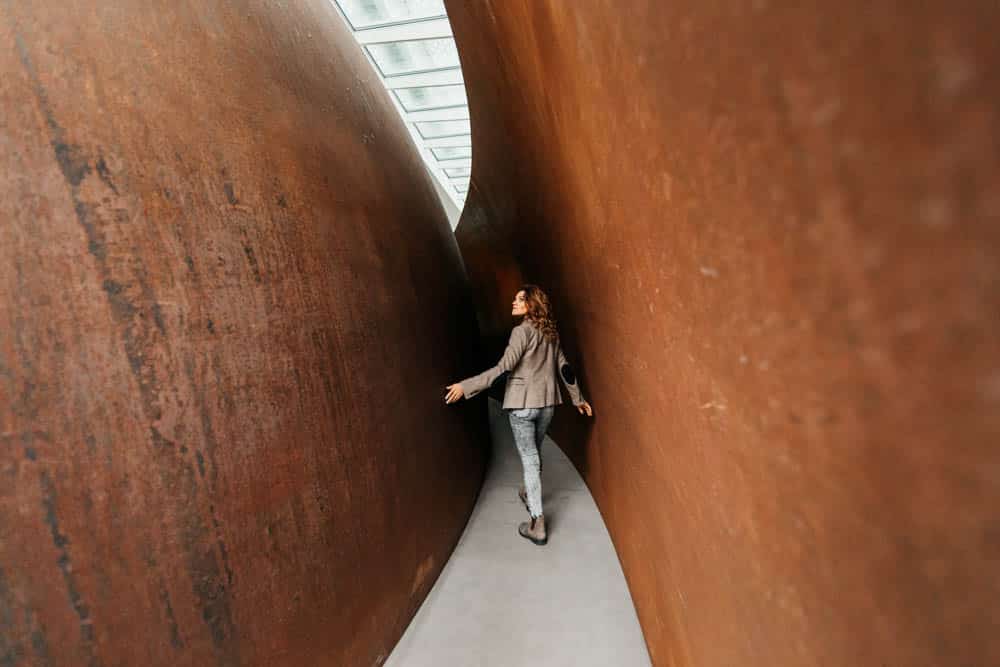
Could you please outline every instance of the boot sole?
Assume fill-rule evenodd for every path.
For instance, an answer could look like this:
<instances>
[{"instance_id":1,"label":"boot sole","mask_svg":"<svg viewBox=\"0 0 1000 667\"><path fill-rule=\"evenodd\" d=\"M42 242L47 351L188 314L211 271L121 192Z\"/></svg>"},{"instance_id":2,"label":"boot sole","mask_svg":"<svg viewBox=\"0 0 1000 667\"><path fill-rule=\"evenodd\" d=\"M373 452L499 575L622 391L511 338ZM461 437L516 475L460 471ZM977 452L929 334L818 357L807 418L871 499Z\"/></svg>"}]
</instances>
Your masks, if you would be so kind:
<instances>
[{"instance_id":1,"label":"boot sole","mask_svg":"<svg viewBox=\"0 0 1000 667\"><path fill-rule=\"evenodd\" d=\"M548 539L547 534L545 538L539 539L533 537L525 533L518 529L518 534L524 538L530 541L539 546L543 546L547 544Z\"/></svg>"}]
</instances>

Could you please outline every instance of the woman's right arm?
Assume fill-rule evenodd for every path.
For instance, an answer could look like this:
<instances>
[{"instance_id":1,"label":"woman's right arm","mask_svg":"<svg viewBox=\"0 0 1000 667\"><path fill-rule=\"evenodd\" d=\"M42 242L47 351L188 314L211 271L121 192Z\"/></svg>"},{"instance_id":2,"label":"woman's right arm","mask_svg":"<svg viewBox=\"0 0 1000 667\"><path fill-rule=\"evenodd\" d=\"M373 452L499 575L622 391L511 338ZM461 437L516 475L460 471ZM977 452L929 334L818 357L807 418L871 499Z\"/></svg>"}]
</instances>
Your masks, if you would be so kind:
<instances>
[{"instance_id":1,"label":"woman's right arm","mask_svg":"<svg viewBox=\"0 0 1000 667\"><path fill-rule=\"evenodd\" d=\"M471 398L490 387L495 380L503 373L512 371L523 355L527 347L528 342L526 333L523 327L518 326L513 329L507 346L498 364L478 375L463 380L459 383L466 398Z\"/></svg>"}]
</instances>

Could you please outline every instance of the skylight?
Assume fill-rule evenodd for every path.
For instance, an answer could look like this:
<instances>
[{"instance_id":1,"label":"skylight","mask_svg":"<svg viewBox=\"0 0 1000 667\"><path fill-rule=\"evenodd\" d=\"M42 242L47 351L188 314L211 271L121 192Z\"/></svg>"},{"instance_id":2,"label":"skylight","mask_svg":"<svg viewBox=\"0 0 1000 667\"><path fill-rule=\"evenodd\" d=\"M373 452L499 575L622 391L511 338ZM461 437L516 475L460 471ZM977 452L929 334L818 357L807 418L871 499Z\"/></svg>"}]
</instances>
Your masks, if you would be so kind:
<instances>
[{"instance_id":1,"label":"skylight","mask_svg":"<svg viewBox=\"0 0 1000 667\"><path fill-rule=\"evenodd\" d=\"M460 210L464 204L471 174L471 131L467 100L458 54L442 0L332 0L366 53L375 71L391 94L393 102L404 121L428 169L455 206Z\"/></svg>"}]
</instances>

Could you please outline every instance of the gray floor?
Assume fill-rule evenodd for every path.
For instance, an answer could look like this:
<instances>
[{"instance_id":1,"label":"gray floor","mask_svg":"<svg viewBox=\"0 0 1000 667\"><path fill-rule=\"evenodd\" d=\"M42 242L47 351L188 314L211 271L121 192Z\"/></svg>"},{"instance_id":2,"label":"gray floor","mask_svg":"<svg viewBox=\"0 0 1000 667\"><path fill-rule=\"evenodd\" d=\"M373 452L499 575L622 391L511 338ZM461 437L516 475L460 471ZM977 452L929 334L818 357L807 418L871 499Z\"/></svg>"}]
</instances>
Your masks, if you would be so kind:
<instances>
[{"instance_id":1,"label":"gray floor","mask_svg":"<svg viewBox=\"0 0 1000 667\"><path fill-rule=\"evenodd\" d=\"M541 548L516 535L516 526L528 516L516 494L521 481L521 468L509 428L495 401L489 401L495 458L465 532L430 594L385 664L392 667L524 667L649 666L650 662L633 605L613 545L589 491L571 463L550 439L543 446L543 501L547 518L552 520L549 543Z\"/></svg>"}]
</instances>

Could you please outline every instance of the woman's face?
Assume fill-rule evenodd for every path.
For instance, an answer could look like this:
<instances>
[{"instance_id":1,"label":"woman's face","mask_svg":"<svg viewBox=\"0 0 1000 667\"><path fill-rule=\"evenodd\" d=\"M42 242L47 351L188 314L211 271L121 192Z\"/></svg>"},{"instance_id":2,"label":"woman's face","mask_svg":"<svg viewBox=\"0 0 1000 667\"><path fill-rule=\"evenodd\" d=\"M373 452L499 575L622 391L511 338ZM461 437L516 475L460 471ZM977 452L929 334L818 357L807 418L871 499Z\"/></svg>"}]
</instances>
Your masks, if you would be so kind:
<instances>
[{"instance_id":1,"label":"woman's face","mask_svg":"<svg viewBox=\"0 0 1000 667\"><path fill-rule=\"evenodd\" d=\"M512 305L512 316L524 316L527 312L527 307L525 299L525 292L522 290L515 295Z\"/></svg>"}]
</instances>

